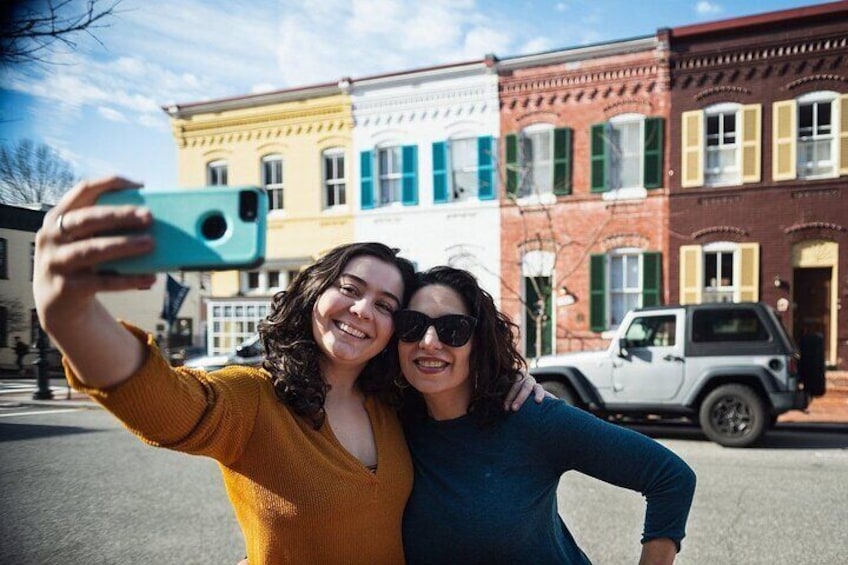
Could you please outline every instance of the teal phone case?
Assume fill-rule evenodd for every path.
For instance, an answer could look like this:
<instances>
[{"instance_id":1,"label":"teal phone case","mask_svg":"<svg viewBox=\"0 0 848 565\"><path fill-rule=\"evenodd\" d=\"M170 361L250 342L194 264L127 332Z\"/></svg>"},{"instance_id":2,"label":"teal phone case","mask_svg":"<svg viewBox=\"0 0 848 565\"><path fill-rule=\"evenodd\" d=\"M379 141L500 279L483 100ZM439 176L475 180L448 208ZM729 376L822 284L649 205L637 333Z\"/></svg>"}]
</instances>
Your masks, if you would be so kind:
<instances>
[{"instance_id":1,"label":"teal phone case","mask_svg":"<svg viewBox=\"0 0 848 565\"><path fill-rule=\"evenodd\" d=\"M266 191L254 186L212 186L199 188L164 190L130 189L105 193L98 198L98 205L128 205L144 206L150 209L154 219L150 232L154 239L154 250L146 255L106 262L98 266L98 271L122 274L135 274L185 270L224 270L253 268L263 264L265 253L266 221L268 207ZM244 201L255 202L255 217L250 216Z\"/></svg>"}]
</instances>

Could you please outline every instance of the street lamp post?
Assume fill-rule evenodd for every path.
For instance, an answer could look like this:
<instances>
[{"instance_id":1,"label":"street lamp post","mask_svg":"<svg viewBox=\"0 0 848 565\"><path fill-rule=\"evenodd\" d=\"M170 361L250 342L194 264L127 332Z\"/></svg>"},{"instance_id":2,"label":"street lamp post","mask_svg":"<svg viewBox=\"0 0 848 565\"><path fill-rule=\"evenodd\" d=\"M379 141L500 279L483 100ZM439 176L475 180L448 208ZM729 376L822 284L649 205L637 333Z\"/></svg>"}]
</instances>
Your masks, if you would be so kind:
<instances>
[{"instance_id":1,"label":"street lamp post","mask_svg":"<svg viewBox=\"0 0 848 565\"><path fill-rule=\"evenodd\" d=\"M37 329L37 337L36 344L38 356L34 363L38 389L33 394L33 399L38 400L48 400L53 399L53 394L49 386L48 365L48 360L47 356L48 350L48 342L46 332L39 326Z\"/></svg>"}]
</instances>

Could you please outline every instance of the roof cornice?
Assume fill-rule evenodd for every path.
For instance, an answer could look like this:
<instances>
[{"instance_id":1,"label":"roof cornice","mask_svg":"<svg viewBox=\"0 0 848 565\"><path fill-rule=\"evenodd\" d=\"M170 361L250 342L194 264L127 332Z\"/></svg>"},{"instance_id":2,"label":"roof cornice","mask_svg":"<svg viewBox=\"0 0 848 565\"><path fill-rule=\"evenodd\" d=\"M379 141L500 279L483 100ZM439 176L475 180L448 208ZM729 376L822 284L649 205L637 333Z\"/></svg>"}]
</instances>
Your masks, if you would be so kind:
<instances>
[{"instance_id":1,"label":"roof cornice","mask_svg":"<svg viewBox=\"0 0 848 565\"><path fill-rule=\"evenodd\" d=\"M609 42L528 55L512 57L499 60L496 64L498 71L508 71L530 67L544 66L579 61L596 58L626 54L654 49L660 44L655 34L621 41Z\"/></svg>"}]
</instances>

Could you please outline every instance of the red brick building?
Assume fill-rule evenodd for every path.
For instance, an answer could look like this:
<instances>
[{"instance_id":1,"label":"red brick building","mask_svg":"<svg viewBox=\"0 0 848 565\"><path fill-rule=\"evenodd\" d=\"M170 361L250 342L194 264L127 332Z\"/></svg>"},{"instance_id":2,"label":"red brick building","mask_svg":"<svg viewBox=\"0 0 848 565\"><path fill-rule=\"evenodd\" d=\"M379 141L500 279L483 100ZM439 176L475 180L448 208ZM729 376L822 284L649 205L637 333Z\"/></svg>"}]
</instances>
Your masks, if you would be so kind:
<instances>
[{"instance_id":1,"label":"red brick building","mask_svg":"<svg viewBox=\"0 0 848 565\"><path fill-rule=\"evenodd\" d=\"M848 2L839 2L659 31L659 40L668 45L671 101L670 128L668 284L670 302L688 302L761 300L777 308L794 337L810 331L823 335L827 365L848 369L848 281L848 45Z\"/></svg>"},{"instance_id":2,"label":"red brick building","mask_svg":"<svg viewBox=\"0 0 848 565\"><path fill-rule=\"evenodd\" d=\"M503 181L501 260L501 308L521 326L525 355L595 348L603 344L602 333L616 326L624 314L633 307L668 302L666 273L662 266L667 254L667 114L669 106L668 79L664 46L654 36L507 59L497 61L501 110L501 157Z\"/></svg>"}]
</instances>

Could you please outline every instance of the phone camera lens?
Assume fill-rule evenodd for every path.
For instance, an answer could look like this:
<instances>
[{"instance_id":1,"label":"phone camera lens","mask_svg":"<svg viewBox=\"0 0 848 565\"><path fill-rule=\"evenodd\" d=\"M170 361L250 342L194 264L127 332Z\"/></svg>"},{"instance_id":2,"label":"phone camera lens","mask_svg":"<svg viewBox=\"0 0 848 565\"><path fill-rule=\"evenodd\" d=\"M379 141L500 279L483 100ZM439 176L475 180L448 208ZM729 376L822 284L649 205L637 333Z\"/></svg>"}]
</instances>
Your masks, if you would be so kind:
<instances>
[{"instance_id":1,"label":"phone camera lens","mask_svg":"<svg viewBox=\"0 0 848 565\"><path fill-rule=\"evenodd\" d=\"M225 235L227 228L227 222L221 213L214 213L203 220L201 227L201 232L204 238L208 240L217 240Z\"/></svg>"},{"instance_id":2,"label":"phone camera lens","mask_svg":"<svg viewBox=\"0 0 848 565\"><path fill-rule=\"evenodd\" d=\"M258 197L255 191L245 190L239 194L239 214L242 221L250 222L256 220L258 211Z\"/></svg>"}]
</instances>

